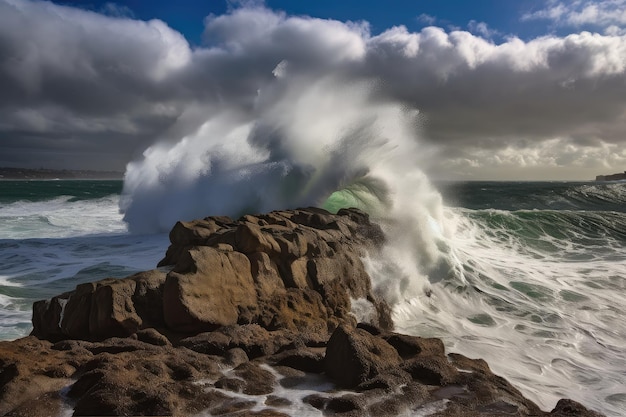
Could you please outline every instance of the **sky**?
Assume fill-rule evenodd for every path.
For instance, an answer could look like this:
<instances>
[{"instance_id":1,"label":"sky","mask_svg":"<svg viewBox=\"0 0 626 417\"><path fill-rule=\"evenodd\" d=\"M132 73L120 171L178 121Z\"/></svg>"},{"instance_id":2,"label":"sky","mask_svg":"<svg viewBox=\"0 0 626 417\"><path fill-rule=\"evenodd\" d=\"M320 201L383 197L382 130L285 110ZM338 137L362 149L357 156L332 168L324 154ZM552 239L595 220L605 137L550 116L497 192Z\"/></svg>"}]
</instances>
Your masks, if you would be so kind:
<instances>
[{"instance_id":1,"label":"sky","mask_svg":"<svg viewBox=\"0 0 626 417\"><path fill-rule=\"evenodd\" d=\"M279 0L255 1L58 1L0 0L0 166L66 169L124 170L129 162L139 159L149 146L162 142L176 143L193 134L218 114L248 120L258 114L264 100L257 99L277 83L290 83L289 95L332 77L336 85L369 85L370 101L396 104L420 113L413 135L430 157L423 169L434 179L519 180L584 180L626 169L626 0L528 0L298 1Z\"/></svg>"}]
</instances>

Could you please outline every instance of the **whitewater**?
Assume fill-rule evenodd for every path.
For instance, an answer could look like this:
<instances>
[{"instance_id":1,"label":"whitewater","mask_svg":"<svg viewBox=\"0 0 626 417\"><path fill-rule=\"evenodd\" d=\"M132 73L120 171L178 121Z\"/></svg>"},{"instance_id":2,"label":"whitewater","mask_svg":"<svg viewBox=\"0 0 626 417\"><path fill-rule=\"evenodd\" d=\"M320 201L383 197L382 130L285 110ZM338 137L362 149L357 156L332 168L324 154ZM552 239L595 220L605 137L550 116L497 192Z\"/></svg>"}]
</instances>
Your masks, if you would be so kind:
<instances>
[{"instance_id":1,"label":"whitewater","mask_svg":"<svg viewBox=\"0 0 626 417\"><path fill-rule=\"evenodd\" d=\"M544 409L552 409L559 398L567 396L607 415L625 415L626 406L626 260L626 183L432 183L422 169L436 157L436 150L419 141L420 113L378 97L375 86L333 78L300 79L287 77L288 62L275 69L276 82L264 89L247 108L226 108L212 112L196 130L184 137L159 141L128 167L123 181L0 181L0 337L7 341L29 333L31 302L73 289L79 283L110 277L120 277L155 267L168 245L167 233L176 221L215 215L238 215L305 206L319 206L334 212L343 207L360 207L382 226L388 239L381 256L364 258L375 290L393 306L396 330L417 335L441 337L449 351L485 359L496 373L501 374Z\"/></svg>"}]
</instances>

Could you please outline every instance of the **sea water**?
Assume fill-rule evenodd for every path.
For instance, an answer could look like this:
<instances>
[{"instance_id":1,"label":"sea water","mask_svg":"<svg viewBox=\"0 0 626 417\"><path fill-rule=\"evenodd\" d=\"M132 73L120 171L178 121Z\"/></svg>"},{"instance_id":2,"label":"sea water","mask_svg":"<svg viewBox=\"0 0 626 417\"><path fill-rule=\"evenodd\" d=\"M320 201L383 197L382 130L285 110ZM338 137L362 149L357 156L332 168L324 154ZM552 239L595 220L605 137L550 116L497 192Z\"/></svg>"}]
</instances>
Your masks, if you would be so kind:
<instances>
[{"instance_id":1,"label":"sea water","mask_svg":"<svg viewBox=\"0 0 626 417\"><path fill-rule=\"evenodd\" d=\"M440 257L402 253L406 248L415 248L410 238L397 235L400 243L388 245L394 256L365 259L378 291L395 304L394 317L397 329L414 335L442 337L448 350L486 359L491 367L545 409L552 409L558 398L569 397L610 416L626 415L626 256L626 183L498 182L437 183L443 202L441 219L427 223L428 231L413 230L415 235L430 235L437 245ZM121 277L154 267L163 255L168 244L167 234L130 234L119 209L122 181L0 181L0 339L9 340L29 334L32 302L73 289L77 284L107 277ZM355 203L355 187L339 193L326 205ZM381 218L389 239L393 240L394 222ZM408 265L418 259L422 266Z\"/></svg>"},{"instance_id":2,"label":"sea water","mask_svg":"<svg viewBox=\"0 0 626 417\"><path fill-rule=\"evenodd\" d=\"M31 329L32 303L72 289L78 284L110 277L123 277L143 270L152 269L164 254L168 244L167 234L130 235L119 211L119 202L123 181L60 180L39 181L31 180L1 180L0 185L0 340L8 340L27 335Z\"/></svg>"}]
</instances>

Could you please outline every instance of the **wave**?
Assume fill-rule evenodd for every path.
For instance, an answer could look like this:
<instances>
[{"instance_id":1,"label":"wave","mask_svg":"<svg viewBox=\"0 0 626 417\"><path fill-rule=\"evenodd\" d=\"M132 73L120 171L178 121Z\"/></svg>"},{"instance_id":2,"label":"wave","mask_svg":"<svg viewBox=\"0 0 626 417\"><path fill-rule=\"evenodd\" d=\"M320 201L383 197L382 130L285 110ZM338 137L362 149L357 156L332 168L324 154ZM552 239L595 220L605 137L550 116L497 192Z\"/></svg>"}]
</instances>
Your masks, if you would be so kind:
<instances>
[{"instance_id":1,"label":"wave","mask_svg":"<svg viewBox=\"0 0 626 417\"><path fill-rule=\"evenodd\" d=\"M88 199L76 199L72 196L59 196L48 200L36 201L16 201L0 206L0 228L3 239L56 238L80 236L95 234L118 233L126 232L127 228L119 211L119 195L109 195L105 197Z\"/></svg>"},{"instance_id":2,"label":"wave","mask_svg":"<svg viewBox=\"0 0 626 417\"><path fill-rule=\"evenodd\" d=\"M73 289L79 284L111 277L121 278L143 270L153 269L164 253L168 242L167 235L130 236L127 232L117 234L108 233L48 238L39 237L0 239L0 250L2 257L0 264L0 340L9 340L27 335L31 329L32 305L34 301L48 298Z\"/></svg>"},{"instance_id":3,"label":"wave","mask_svg":"<svg viewBox=\"0 0 626 417\"><path fill-rule=\"evenodd\" d=\"M467 210L461 210L468 218L480 224L486 235L492 238L491 244L514 247L516 252L528 254L537 257L555 257L566 260L587 260L597 256L605 256L609 253L621 252L626 242L626 217L624 213L609 211L534 210L505 211L501 210Z\"/></svg>"},{"instance_id":4,"label":"wave","mask_svg":"<svg viewBox=\"0 0 626 417\"><path fill-rule=\"evenodd\" d=\"M495 209L512 211L517 210L564 210L605 211L626 212L626 183L606 183L538 182L521 182L515 183L487 182L443 183L438 184L444 195L444 198L449 205L474 209Z\"/></svg>"},{"instance_id":5,"label":"wave","mask_svg":"<svg viewBox=\"0 0 626 417\"><path fill-rule=\"evenodd\" d=\"M559 397L567 396L610 415L618 415L625 405L614 400L624 393L626 355L620 347L626 338L621 321L626 312L626 255L623 251L626 229L626 217L623 213L541 210L504 211L446 208L445 219L455 229L447 240L450 250L442 278L425 294L398 304L395 310L395 324L403 331L442 337L449 349L471 356L486 358L493 370L505 376L546 409L552 408Z\"/></svg>"}]
</instances>

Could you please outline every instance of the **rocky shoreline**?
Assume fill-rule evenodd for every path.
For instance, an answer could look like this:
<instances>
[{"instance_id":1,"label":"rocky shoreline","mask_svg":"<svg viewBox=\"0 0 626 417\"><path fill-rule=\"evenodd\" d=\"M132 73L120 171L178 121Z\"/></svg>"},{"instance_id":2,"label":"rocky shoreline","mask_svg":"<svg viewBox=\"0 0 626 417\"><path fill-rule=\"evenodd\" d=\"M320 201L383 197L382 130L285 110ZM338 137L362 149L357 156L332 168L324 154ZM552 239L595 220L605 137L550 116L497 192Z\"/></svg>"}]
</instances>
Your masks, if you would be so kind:
<instances>
[{"instance_id":1,"label":"rocky shoreline","mask_svg":"<svg viewBox=\"0 0 626 417\"><path fill-rule=\"evenodd\" d=\"M442 341L394 333L389 306L375 295L361 258L366 254L375 255L385 241L381 228L356 209L341 210L336 216L320 209L310 208L243 217L236 222L224 216L177 223L170 233L171 245L158 268L121 279L109 279L77 286L75 290L33 304L33 334L23 339L0 343L0 415L191 415L273 416L294 415L388 416L405 415L464 416L600 416L571 400L560 400L553 411L545 413L502 378L493 374L485 361L446 353Z\"/></svg>"}]
</instances>

